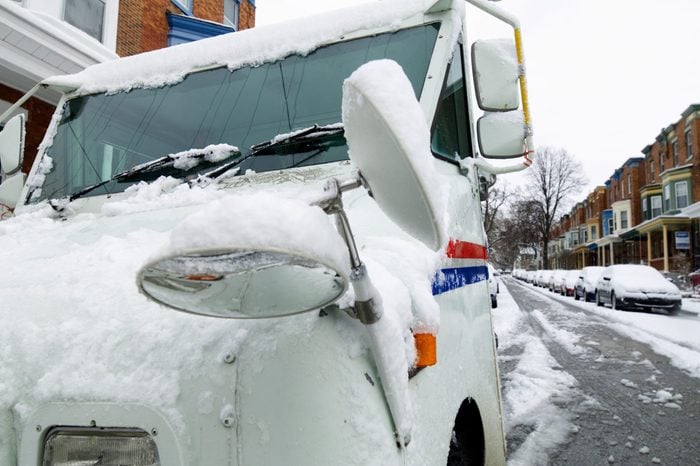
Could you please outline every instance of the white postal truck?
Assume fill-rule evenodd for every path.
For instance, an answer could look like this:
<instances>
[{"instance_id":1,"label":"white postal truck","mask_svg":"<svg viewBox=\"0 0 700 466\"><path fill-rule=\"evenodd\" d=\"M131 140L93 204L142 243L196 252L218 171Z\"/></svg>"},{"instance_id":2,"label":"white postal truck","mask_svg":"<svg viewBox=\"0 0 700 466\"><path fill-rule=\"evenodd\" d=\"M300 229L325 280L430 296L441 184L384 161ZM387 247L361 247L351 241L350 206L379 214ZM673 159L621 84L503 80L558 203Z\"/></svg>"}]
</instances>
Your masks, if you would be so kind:
<instances>
[{"instance_id":1,"label":"white postal truck","mask_svg":"<svg viewBox=\"0 0 700 466\"><path fill-rule=\"evenodd\" d=\"M504 464L505 445L480 200L497 174L526 169L533 155L518 21L483 0L383 1L236 33L96 65L74 75L50 78L38 84L64 93L28 176L19 173L24 132L21 116L6 122L0 140L2 171L0 202L15 214L0 224L0 462L5 466L129 465L376 465ZM514 29L514 40L472 40L465 19L478 12Z\"/></svg>"}]
</instances>

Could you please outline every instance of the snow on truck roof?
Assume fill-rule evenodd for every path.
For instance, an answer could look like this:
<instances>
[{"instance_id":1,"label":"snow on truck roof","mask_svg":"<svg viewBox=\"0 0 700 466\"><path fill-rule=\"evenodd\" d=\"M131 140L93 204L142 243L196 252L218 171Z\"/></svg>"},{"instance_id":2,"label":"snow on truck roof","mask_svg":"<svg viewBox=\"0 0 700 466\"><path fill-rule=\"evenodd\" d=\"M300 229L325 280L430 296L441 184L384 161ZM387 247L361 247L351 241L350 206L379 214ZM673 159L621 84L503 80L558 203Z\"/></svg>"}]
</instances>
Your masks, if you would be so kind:
<instances>
[{"instance_id":1,"label":"snow on truck roof","mask_svg":"<svg viewBox=\"0 0 700 466\"><path fill-rule=\"evenodd\" d=\"M340 39L347 35L367 30L380 29L398 29L405 20L423 13L455 7L457 12L463 12L463 2L436 0L380 0L329 12L227 34L128 57L111 62L94 65L76 74L49 78L44 83L77 89L80 94L104 92L109 93L145 87L159 87L181 81L189 73L199 69L225 66L231 69L262 64L296 54L305 55L321 46Z\"/></svg>"}]
</instances>

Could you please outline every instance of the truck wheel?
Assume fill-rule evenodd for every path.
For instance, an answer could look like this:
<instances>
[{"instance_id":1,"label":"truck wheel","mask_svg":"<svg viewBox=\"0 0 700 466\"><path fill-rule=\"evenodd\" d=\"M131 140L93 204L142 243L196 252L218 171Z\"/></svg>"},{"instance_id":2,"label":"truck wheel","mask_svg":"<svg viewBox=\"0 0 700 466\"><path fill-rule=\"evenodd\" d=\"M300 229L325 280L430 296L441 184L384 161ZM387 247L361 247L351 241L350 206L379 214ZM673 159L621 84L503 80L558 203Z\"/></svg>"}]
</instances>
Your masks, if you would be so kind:
<instances>
[{"instance_id":1,"label":"truck wheel","mask_svg":"<svg viewBox=\"0 0 700 466\"><path fill-rule=\"evenodd\" d=\"M614 291L610 293L612 294L611 295L610 299L611 303L611 309L614 310L622 310L622 307L618 301L617 303L616 297Z\"/></svg>"},{"instance_id":2,"label":"truck wheel","mask_svg":"<svg viewBox=\"0 0 700 466\"><path fill-rule=\"evenodd\" d=\"M450 445L447 461L447 466L460 466L483 465L485 457L485 445L483 428L480 414L477 406L473 399L468 399L463 402L457 415L451 436Z\"/></svg>"}]
</instances>

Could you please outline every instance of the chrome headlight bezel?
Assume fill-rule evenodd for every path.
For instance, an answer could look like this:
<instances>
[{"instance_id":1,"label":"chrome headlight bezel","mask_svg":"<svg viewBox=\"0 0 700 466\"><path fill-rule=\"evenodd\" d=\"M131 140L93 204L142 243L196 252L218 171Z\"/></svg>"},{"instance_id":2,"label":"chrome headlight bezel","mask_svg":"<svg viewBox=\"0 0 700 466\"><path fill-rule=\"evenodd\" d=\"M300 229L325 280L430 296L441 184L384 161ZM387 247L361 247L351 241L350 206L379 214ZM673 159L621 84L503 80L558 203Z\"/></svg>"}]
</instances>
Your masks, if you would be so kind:
<instances>
[{"instance_id":1,"label":"chrome headlight bezel","mask_svg":"<svg viewBox=\"0 0 700 466\"><path fill-rule=\"evenodd\" d=\"M107 464L132 464L142 466L161 466L157 445L151 435L143 429L135 428L111 427L53 426L47 431L43 441L41 465L46 466L62 466L86 464L97 464L106 458Z\"/></svg>"}]
</instances>

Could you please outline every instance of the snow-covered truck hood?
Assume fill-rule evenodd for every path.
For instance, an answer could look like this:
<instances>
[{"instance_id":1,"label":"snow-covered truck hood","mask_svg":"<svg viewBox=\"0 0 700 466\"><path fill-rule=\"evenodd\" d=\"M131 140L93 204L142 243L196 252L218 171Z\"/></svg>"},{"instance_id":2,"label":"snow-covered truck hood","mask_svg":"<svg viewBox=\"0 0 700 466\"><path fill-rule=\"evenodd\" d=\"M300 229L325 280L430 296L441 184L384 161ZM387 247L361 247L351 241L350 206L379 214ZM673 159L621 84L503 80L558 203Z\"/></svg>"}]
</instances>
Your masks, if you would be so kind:
<instances>
[{"instance_id":1,"label":"snow-covered truck hood","mask_svg":"<svg viewBox=\"0 0 700 466\"><path fill-rule=\"evenodd\" d=\"M235 196L263 194L284 199L308 200L318 195L327 177L352 175L352 164L344 162L325 166L243 176L231 180L228 186L191 187L169 177L132 187L125 193L105 200L96 213L69 213L63 220L44 202L0 225L0 322L0 411L13 408L21 417L29 414L41 404L53 400L104 401L138 403L169 413L175 426L182 419L175 406L183 381L204 376L209 369L204 355L222 355L245 347L250 351L263 353L274 348L266 334L307 334L320 318L317 312L278 319L252 320L229 320L196 316L168 310L140 294L135 280L139 269L168 245L172 229L201 211L206 204L235 205ZM362 188L349 193L344 201L364 259L384 302L385 313L408 336L417 319L427 326L437 326L437 305L430 294L430 285L442 257L400 230L386 218ZM416 355L411 337L397 355L410 363ZM353 303L350 294L341 300L341 306ZM424 310L423 316L413 315L411 308ZM95 200L81 199L74 203L90 202ZM426 290L422 297L415 290Z\"/></svg>"}]
</instances>

